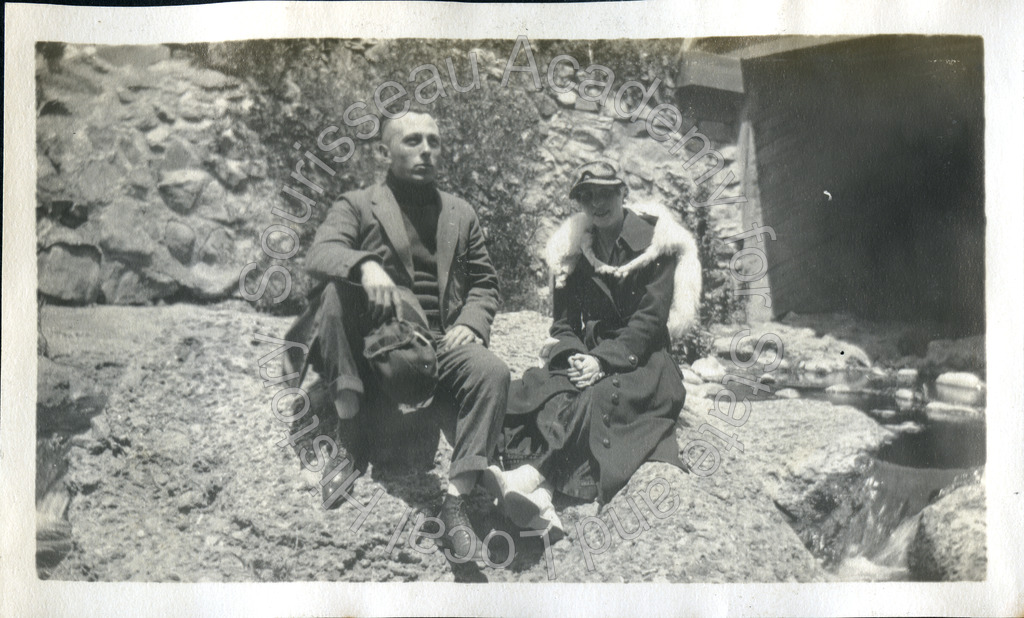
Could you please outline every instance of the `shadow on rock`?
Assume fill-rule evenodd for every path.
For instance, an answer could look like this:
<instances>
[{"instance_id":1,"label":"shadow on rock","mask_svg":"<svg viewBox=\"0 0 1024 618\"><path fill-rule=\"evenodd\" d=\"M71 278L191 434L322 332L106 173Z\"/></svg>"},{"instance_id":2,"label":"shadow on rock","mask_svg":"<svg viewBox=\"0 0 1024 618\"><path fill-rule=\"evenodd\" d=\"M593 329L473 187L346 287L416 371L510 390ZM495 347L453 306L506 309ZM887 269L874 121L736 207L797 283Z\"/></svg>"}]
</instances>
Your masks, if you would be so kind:
<instances>
[{"instance_id":1,"label":"shadow on rock","mask_svg":"<svg viewBox=\"0 0 1024 618\"><path fill-rule=\"evenodd\" d=\"M451 563L453 576L456 583L488 583L489 580L483 570L479 566L472 562L468 562L463 564Z\"/></svg>"}]
</instances>

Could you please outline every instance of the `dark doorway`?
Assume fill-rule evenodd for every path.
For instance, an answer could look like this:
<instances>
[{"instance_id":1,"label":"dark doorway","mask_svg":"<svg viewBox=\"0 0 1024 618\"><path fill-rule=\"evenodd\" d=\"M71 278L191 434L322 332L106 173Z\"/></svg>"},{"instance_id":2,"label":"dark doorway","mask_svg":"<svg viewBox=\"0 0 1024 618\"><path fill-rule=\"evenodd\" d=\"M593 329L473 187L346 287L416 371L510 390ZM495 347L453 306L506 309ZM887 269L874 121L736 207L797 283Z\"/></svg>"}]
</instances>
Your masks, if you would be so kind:
<instances>
[{"instance_id":1,"label":"dark doorway","mask_svg":"<svg viewBox=\"0 0 1024 618\"><path fill-rule=\"evenodd\" d=\"M777 241L767 244L775 314L844 311L875 319L926 320L944 323L949 335L984 333L985 266L983 45L980 37L877 36L821 45L743 61L744 89L748 96L744 113L753 126L762 212L766 223L777 231Z\"/></svg>"}]
</instances>

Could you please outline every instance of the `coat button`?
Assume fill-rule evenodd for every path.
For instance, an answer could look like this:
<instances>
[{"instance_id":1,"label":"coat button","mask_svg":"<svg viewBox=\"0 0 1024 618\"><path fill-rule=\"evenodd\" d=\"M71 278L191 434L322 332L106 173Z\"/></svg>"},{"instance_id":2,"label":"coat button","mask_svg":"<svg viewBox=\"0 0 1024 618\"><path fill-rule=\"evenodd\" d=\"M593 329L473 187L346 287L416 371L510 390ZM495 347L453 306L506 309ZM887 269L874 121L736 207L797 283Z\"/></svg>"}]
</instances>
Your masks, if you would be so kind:
<instances>
[{"instance_id":1,"label":"coat button","mask_svg":"<svg viewBox=\"0 0 1024 618\"><path fill-rule=\"evenodd\" d=\"M613 405L617 405L619 402L619 394L617 393L612 393L610 399Z\"/></svg>"},{"instance_id":2,"label":"coat button","mask_svg":"<svg viewBox=\"0 0 1024 618\"><path fill-rule=\"evenodd\" d=\"M616 377L612 379L612 385L615 387L619 387L620 385L620 380Z\"/></svg>"},{"instance_id":3,"label":"coat button","mask_svg":"<svg viewBox=\"0 0 1024 618\"><path fill-rule=\"evenodd\" d=\"M602 418L603 421L606 426L610 426L610 417L608 414L604 414Z\"/></svg>"},{"instance_id":4,"label":"coat button","mask_svg":"<svg viewBox=\"0 0 1024 618\"><path fill-rule=\"evenodd\" d=\"M602 441L602 443L606 448L610 448L611 444L610 439L606 438L605 437Z\"/></svg>"},{"instance_id":5,"label":"coat button","mask_svg":"<svg viewBox=\"0 0 1024 618\"><path fill-rule=\"evenodd\" d=\"M628 355L628 360L632 365L636 365L638 361L637 357L634 355Z\"/></svg>"}]
</instances>

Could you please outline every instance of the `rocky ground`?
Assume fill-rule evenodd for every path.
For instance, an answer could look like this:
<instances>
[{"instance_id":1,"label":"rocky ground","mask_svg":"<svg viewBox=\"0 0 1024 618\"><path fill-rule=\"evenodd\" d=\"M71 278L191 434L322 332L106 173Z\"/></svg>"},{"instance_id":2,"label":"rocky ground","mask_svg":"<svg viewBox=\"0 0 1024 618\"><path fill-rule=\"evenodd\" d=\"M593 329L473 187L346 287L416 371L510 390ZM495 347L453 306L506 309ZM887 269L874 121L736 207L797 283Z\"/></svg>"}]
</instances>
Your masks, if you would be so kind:
<instances>
[{"instance_id":1,"label":"rocky ground","mask_svg":"<svg viewBox=\"0 0 1024 618\"><path fill-rule=\"evenodd\" d=\"M443 440L432 470L373 467L352 492L368 514L349 504L334 512L320 509L315 474L303 472L291 447L278 445L288 432L271 407L279 386L262 387L259 361L279 348L256 337L282 337L291 319L258 314L241 302L214 305L43 307L40 326L52 361L76 377L59 379L61 410L79 410L77 423L60 425L60 414L40 408L40 431L71 432L66 476L40 498L40 548L66 558L40 571L53 579L116 581L233 581L328 580L361 581L603 581L734 582L819 581L834 578L808 550L849 487L857 482L867 456L895 434L853 408L814 400L755 401L745 422L734 428L708 416L714 389L693 385L677 433L682 450L701 437L717 445L721 457L717 471L703 477L659 464L645 464L622 492L599 512L596 504L558 504L569 535L545 552L541 539L526 537L490 509L485 495L474 495L473 522L482 537L492 532L490 546L502 568L452 567L427 538L409 538L420 517L435 515L443 486L447 448ZM534 364L548 321L534 312L499 314L494 327L493 348L517 374ZM702 424L709 423L743 443L728 451ZM72 542L56 522L66 503ZM267 364L276 376L278 358Z\"/></svg>"}]
</instances>

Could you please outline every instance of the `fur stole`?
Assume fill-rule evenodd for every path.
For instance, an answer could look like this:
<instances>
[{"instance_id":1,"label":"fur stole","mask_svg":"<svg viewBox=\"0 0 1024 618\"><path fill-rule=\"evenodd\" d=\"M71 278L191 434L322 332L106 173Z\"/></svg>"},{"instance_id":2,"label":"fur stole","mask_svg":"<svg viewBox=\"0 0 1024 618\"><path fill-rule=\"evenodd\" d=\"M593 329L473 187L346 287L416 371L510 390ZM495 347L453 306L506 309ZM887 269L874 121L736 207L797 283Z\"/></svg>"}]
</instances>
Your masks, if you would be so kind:
<instances>
[{"instance_id":1,"label":"fur stole","mask_svg":"<svg viewBox=\"0 0 1024 618\"><path fill-rule=\"evenodd\" d=\"M674 278L674 292L667 327L671 338L677 339L685 335L697 320L700 303L702 273L694 237L675 217L668 208L660 204L649 202L630 204L627 208L638 215L657 218L651 242L645 251L627 264L616 267L603 263L594 255L587 217L584 213L577 213L561 224L548 242L545 256L554 286L563 287L582 256L590 262L598 273L623 278L631 272L652 262L662 255L677 255L677 260Z\"/></svg>"}]
</instances>

